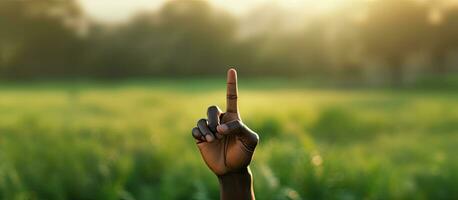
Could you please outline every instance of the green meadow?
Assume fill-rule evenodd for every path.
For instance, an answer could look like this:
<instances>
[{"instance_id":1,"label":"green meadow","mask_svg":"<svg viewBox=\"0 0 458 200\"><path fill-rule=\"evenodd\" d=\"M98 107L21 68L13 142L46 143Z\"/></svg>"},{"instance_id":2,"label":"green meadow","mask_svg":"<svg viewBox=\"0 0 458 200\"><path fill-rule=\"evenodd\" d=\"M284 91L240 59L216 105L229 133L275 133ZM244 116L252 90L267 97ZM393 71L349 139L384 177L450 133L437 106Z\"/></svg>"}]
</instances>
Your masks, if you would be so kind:
<instances>
[{"instance_id":1,"label":"green meadow","mask_svg":"<svg viewBox=\"0 0 458 200\"><path fill-rule=\"evenodd\" d=\"M205 117L207 107L215 104L225 109L225 80L159 80L146 82L86 83L57 82L12 84L6 82L0 86L0 199L130 199L219 199L217 179L207 168L201 158L190 132L199 118ZM254 178L255 193L258 199L458 199L458 93L451 90L375 89L339 89L308 87L290 84L284 81L259 81L245 82L241 79L239 104L243 121L260 135L260 142L251 165Z\"/></svg>"}]
</instances>

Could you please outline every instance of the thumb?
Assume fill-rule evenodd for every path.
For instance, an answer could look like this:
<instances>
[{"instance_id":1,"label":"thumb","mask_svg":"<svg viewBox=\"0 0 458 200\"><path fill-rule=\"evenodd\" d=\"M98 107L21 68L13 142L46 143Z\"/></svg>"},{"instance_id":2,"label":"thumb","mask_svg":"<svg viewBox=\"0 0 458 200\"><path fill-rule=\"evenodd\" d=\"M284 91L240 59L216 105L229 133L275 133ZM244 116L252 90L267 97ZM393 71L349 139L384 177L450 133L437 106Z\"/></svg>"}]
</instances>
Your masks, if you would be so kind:
<instances>
[{"instance_id":1,"label":"thumb","mask_svg":"<svg viewBox=\"0 0 458 200\"><path fill-rule=\"evenodd\" d=\"M238 120L234 120L217 126L217 131L219 134L226 135L236 135L237 137L249 150L254 151L255 148L258 142L259 138L258 134L253 131L245 125L242 121Z\"/></svg>"}]
</instances>

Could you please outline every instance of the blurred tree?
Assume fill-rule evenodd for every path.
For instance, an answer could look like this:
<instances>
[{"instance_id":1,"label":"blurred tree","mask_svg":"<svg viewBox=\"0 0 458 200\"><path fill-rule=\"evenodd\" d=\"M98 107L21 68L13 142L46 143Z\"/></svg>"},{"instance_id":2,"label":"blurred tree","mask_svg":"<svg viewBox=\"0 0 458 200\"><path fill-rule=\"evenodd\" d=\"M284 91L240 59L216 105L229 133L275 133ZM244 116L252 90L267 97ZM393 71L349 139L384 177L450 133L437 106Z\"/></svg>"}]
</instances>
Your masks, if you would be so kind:
<instances>
[{"instance_id":1,"label":"blurred tree","mask_svg":"<svg viewBox=\"0 0 458 200\"><path fill-rule=\"evenodd\" d=\"M263 71L267 74L276 74L286 76L302 76L306 75L311 76L321 75L327 72L327 68L329 64L327 61L327 57L325 41L325 27L317 22L307 27L305 27L300 32L294 33L288 33L265 38L265 41L259 42L256 54L257 71Z\"/></svg>"},{"instance_id":2,"label":"blurred tree","mask_svg":"<svg viewBox=\"0 0 458 200\"><path fill-rule=\"evenodd\" d=\"M4 1L0 2L0 38L0 70L2 76L9 78L22 78L38 76L53 76L67 74L77 65L81 51L81 42L75 30L75 24L83 17L75 0L41 0L39 1Z\"/></svg>"},{"instance_id":3,"label":"blurred tree","mask_svg":"<svg viewBox=\"0 0 458 200\"><path fill-rule=\"evenodd\" d=\"M396 85L402 85L404 76L403 61L409 54L426 47L431 28L427 20L427 15L428 11L426 5L410 0L386 0L382 1L376 1L369 3L367 18L361 30L363 43L368 55L385 63L390 75L392 83Z\"/></svg>"},{"instance_id":4,"label":"blurred tree","mask_svg":"<svg viewBox=\"0 0 458 200\"><path fill-rule=\"evenodd\" d=\"M326 44L326 25L324 20L318 19L312 23L306 23L304 19L292 18L288 11L273 5L261 5L243 20L242 29L242 43L243 49L239 50L246 55L243 66L247 66L246 69L241 69L249 74L260 75L303 76L314 76L325 73L329 64L327 57Z\"/></svg>"},{"instance_id":5,"label":"blurred tree","mask_svg":"<svg viewBox=\"0 0 458 200\"><path fill-rule=\"evenodd\" d=\"M446 62L448 54L454 51L458 51L458 9L456 7L445 11L440 15L444 15L434 24L433 32L432 36L429 41L431 42L431 49L433 60L433 72L440 74L444 74L450 71Z\"/></svg>"},{"instance_id":6,"label":"blurred tree","mask_svg":"<svg viewBox=\"0 0 458 200\"><path fill-rule=\"evenodd\" d=\"M236 28L235 20L225 13L219 10L212 10L208 3L201 1L171 1L165 5L159 14L161 37L157 39L164 42L161 45L161 49L168 49L173 52L167 60L169 73L176 73L181 70L184 74L195 70L205 74L209 74L220 71L214 68L219 66L223 71L231 61L225 56L230 54L231 48L234 43L234 39Z\"/></svg>"},{"instance_id":7,"label":"blurred tree","mask_svg":"<svg viewBox=\"0 0 458 200\"><path fill-rule=\"evenodd\" d=\"M211 8L206 1L170 1L163 6L158 13L143 13L136 16L127 24L116 27L101 27L94 29L88 43L92 46L88 63L96 63L100 75L112 76L147 75L159 75L164 74L174 76L188 74L213 74L217 72L223 72L227 66L231 64L229 57L233 49L236 26L235 21L227 14Z\"/></svg>"},{"instance_id":8,"label":"blurred tree","mask_svg":"<svg viewBox=\"0 0 458 200\"><path fill-rule=\"evenodd\" d=\"M223 73L228 66L237 66L242 73L252 76L284 76L311 77L321 80L332 76L332 80L356 83L366 79L378 83L389 82L400 85L411 79L408 74L426 74L424 69L429 64L434 72L444 74L454 70L446 62L458 48L457 36L458 10L450 6L441 7L443 1L392 0L372 1L351 0L345 5L331 12L318 14L306 12L295 13L276 4L263 5L246 15L238 18L210 5L207 1L191 0L166 1L159 10L139 13L125 23L115 24L105 24L91 21L82 13L77 0L36 0L32 1L0 1L0 78L33 78L83 76L111 78L121 78L159 76L208 75ZM430 12L439 7L441 12Z\"/></svg>"}]
</instances>

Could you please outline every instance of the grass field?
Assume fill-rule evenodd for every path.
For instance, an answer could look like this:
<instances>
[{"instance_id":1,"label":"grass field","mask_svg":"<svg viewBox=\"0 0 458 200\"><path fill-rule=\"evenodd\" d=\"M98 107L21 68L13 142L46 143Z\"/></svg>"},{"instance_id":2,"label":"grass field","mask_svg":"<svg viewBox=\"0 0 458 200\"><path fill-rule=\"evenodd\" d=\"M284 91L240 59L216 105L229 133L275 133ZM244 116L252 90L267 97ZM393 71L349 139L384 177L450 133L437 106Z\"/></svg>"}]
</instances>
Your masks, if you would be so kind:
<instances>
[{"instance_id":1,"label":"grass field","mask_svg":"<svg viewBox=\"0 0 458 200\"><path fill-rule=\"evenodd\" d=\"M0 199L218 199L217 179L207 168L201 159L190 132L198 119L205 117L207 106L215 104L225 107L225 80L164 81L116 83L38 83L0 85ZM262 199L458 199L458 93L451 91L340 89L317 89L291 86L286 83L244 82L240 83L240 108L243 121L259 134L261 139L252 164L256 196Z\"/></svg>"}]
</instances>

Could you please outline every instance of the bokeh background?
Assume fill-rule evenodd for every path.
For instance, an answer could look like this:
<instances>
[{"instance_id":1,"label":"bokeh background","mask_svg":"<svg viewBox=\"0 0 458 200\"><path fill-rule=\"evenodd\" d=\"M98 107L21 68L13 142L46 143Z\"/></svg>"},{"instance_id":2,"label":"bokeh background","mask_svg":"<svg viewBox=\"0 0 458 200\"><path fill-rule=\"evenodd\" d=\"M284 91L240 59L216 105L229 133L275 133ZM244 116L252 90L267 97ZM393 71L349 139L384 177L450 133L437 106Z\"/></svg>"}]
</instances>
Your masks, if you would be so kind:
<instances>
[{"instance_id":1,"label":"bokeh background","mask_svg":"<svg viewBox=\"0 0 458 200\"><path fill-rule=\"evenodd\" d=\"M239 102L243 119L261 138L252 166L256 196L261 199L458 199L458 0L297 0L209 1L177 0L173 1L149 0L110 1L103 0L1 0L0 5L0 199L193 199L218 199L218 181L202 161L190 132L197 120L205 116L207 106L215 104L225 108L225 70L234 65L239 72Z\"/></svg>"}]
</instances>

